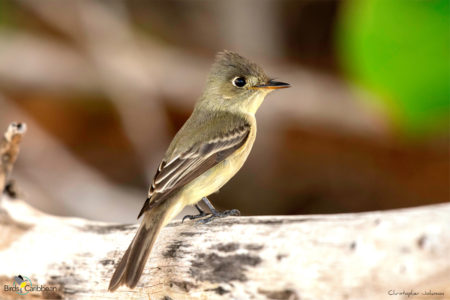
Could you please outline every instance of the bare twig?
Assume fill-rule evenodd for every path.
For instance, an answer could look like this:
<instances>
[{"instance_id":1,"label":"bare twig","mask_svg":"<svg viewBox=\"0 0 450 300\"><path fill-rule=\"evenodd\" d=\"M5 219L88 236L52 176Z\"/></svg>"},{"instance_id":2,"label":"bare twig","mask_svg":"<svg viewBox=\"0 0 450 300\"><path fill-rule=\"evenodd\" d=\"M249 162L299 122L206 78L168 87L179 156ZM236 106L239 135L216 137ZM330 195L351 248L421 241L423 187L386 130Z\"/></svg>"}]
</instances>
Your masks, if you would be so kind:
<instances>
[{"instance_id":1,"label":"bare twig","mask_svg":"<svg viewBox=\"0 0 450 300\"><path fill-rule=\"evenodd\" d=\"M20 123L12 122L8 127L3 137L0 142L0 194L4 189L7 181L12 170L19 153L19 145L22 139L22 137L25 133L27 128L25 123Z\"/></svg>"}]
</instances>

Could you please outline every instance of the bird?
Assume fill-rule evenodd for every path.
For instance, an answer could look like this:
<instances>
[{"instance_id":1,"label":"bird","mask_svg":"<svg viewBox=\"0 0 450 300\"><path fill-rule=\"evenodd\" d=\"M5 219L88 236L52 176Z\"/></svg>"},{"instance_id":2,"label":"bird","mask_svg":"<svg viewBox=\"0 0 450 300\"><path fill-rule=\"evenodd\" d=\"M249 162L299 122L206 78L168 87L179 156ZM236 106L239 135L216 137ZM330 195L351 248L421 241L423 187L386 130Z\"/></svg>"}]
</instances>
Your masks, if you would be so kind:
<instances>
[{"instance_id":1,"label":"bird","mask_svg":"<svg viewBox=\"0 0 450 300\"><path fill-rule=\"evenodd\" d=\"M194 205L199 211L198 215L189 215L182 219L199 219L203 223L207 223L216 218L239 214L239 210L217 211L206 197L216 192L224 185L241 169L251 150L255 140L257 131L255 114L266 96L274 90L291 87L288 83L276 81L267 76L261 67L233 51L224 50L217 54L206 81L206 86L191 115L174 137L167 150L164 157L157 170L149 189L148 196L138 216L143 218L135 236L117 266L111 278L108 291L115 291L120 285L125 285L132 289L137 286L152 248L161 229L187 205ZM210 208L211 214L208 218L203 218L208 215L197 205L201 200Z\"/></svg>"}]
</instances>

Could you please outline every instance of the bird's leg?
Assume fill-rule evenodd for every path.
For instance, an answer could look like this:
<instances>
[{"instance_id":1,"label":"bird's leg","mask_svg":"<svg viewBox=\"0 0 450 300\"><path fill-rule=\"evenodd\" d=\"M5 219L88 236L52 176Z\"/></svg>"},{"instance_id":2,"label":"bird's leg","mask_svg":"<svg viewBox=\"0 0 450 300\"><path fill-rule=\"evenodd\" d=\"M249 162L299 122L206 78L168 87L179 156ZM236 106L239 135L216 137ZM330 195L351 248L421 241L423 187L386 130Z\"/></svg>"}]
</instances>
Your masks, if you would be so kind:
<instances>
[{"instance_id":1,"label":"bird's leg","mask_svg":"<svg viewBox=\"0 0 450 300\"><path fill-rule=\"evenodd\" d=\"M208 217L197 222L205 224L211 222L213 219L226 217L229 216L238 216L240 215L240 211L236 209L228 210L221 212L217 211L214 207L210 202L207 197L203 197L202 200L204 204L208 207L211 212L211 216Z\"/></svg>"},{"instance_id":2,"label":"bird's leg","mask_svg":"<svg viewBox=\"0 0 450 300\"><path fill-rule=\"evenodd\" d=\"M186 219L194 220L195 219L199 219L205 217L209 215L209 217L200 220L197 222L205 224L210 222L214 219L219 218L223 218L229 216L238 216L240 215L240 211L236 209L228 210L221 212L217 211L208 199L207 197L203 197L202 199L203 203L207 206L210 211L210 214L205 213L205 211L201 209L199 205L198 204L194 205L199 212L199 214L195 215L187 215L183 217L182 222Z\"/></svg>"},{"instance_id":3,"label":"bird's leg","mask_svg":"<svg viewBox=\"0 0 450 300\"><path fill-rule=\"evenodd\" d=\"M195 208L199 211L199 214L195 215L187 215L183 217L182 222L183 223L185 219L188 219L192 220L204 217L208 215L208 214L203 211L197 204L195 204Z\"/></svg>"}]
</instances>

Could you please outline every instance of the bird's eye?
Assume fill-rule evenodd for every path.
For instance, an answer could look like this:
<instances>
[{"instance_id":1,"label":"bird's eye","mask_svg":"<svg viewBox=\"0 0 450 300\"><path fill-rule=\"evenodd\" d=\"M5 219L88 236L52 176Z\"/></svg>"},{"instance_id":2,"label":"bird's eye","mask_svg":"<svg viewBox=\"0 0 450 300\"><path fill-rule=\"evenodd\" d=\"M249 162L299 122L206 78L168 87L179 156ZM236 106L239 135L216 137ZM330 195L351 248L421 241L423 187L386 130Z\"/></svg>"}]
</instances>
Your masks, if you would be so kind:
<instances>
[{"instance_id":1,"label":"bird's eye","mask_svg":"<svg viewBox=\"0 0 450 300\"><path fill-rule=\"evenodd\" d=\"M245 86L246 85L246 81L244 77L237 77L235 78L234 78L232 82L234 86L241 88Z\"/></svg>"}]
</instances>

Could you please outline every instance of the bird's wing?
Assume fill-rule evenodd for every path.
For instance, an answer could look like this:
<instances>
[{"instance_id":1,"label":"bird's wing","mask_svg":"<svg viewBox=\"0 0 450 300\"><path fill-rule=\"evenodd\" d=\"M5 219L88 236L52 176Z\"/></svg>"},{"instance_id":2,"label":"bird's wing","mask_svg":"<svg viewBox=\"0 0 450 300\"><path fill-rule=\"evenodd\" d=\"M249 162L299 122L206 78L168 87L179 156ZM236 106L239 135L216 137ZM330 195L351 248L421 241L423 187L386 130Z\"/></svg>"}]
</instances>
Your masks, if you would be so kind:
<instances>
[{"instance_id":1,"label":"bird's wing","mask_svg":"<svg viewBox=\"0 0 450 300\"><path fill-rule=\"evenodd\" d=\"M196 144L188 150L176 156L169 161L162 161L155 175L150 189L148 198L140 212L138 218L146 211L158 205L168 198L184 186L208 170L224 160L234 152L245 144L250 132L250 125L246 123L238 127L212 139Z\"/></svg>"}]
</instances>

